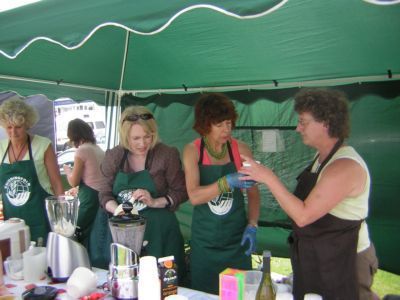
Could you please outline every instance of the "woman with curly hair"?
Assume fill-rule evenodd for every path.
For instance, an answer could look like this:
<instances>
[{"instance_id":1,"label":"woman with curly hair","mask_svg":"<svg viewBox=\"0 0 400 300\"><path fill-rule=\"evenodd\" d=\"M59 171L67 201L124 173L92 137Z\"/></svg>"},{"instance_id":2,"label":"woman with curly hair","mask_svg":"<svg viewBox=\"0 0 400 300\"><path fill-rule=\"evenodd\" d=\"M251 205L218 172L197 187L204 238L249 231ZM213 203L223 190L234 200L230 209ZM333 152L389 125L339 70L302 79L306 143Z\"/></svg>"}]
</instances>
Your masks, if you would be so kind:
<instances>
[{"instance_id":1,"label":"woman with curly hair","mask_svg":"<svg viewBox=\"0 0 400 300\"><path fill-rule=\"evenodd\" d=\"M37 241L41 238L44 243L47 239L47 235L50 229L45 208L45 198L50 195L62 195L64 192L55 153L51 141L47 138L31 134L28 132L37 122L39 118L37 111L31 106L24 101L18 98L12 98L3 102L0 108L0 124L6 131L8 138L0 141L0 155L1 159L0 168L0 183L2 194L4 216L5 220L14 217L23 219L29 227L32 241Z\"/></svg>"}]
</instances>

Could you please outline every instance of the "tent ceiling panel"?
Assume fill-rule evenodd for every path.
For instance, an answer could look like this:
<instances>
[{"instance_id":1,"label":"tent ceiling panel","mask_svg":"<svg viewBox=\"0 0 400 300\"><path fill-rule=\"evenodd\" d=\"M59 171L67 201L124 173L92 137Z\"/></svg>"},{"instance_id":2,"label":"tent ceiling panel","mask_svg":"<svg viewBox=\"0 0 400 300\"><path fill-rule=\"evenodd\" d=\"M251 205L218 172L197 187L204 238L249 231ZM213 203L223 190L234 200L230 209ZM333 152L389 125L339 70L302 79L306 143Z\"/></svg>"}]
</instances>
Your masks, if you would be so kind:
<instances>
[{"instance_id":1,"label":"tent ceiling panel","mask_svg":"<svg viewBox=\"0 0 400 300\"><path fill-rule=\"evenodd\" d=\"M396 80L400 78L400 57L396 51L400 45L400 5L374 5L361 0L343 0L322 2L317 0L301 1L254 1L243 3L224 1L224 8L218 8L211 2L192 10L189 6L201 3L194 0L183 4L179 1L157 2L98 1L88 0L84 2L47 0L0 14L0 51L14 55L29 41L39 36L52 38L63 45L42 40L34 42L12 61L0 54L0 80L11 76L73 84L123 92L133 92L139 96L141 92L158 93L156 91L185 92L184 86L191 92L200 89L221 88L228 90L251 88L278 88L306 85L330 85L354 82ZM232 14L243 14L244 19ZM128 28L130 33L126 49ZM394 79L388 77L389 69ZM114 22L112 26L103 22ZM71 50L64 47L78 47Z\"/></svg>"},{"instance_id":2,"label":"tent ceiling panel","mask_svg":"<svg viewBox=\"0 0 400 300\"><path fill-rule=\"evenodd\" d=\"M16 58L12 60L0 55L1 74L5 73L10 75L51 81L56 82L60 81L68 83L99 87L106 89L118 89L120 80L121 69L126 32L119 28L109 27L98 31L95 36L81 47L72 51L66 49L58 45L44 41L38 41L33 44L23 52Z\"/></svg>"}]
</instances>

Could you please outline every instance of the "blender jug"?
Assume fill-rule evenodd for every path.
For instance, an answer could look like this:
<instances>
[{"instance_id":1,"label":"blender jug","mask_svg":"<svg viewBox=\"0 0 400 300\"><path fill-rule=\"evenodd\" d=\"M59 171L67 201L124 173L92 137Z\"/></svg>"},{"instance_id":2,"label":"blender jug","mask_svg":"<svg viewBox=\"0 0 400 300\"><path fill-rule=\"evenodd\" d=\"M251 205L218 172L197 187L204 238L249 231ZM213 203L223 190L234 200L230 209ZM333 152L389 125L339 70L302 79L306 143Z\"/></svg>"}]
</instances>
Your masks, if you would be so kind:
<instances>
[{"instance_id":1,"label":"blender jug","mask_svg":"<svg viewBox=\"0 0 400 300\"><path fill-rule=\"evenodd\" d=\"M109 221L109 225L113 241L110 246L111 254L111 261L109 267L109 284L112 296L118 300L137 299L138 295L138 258L140 254L146 225L146 219L142 216L129 213L133 207L131 203L128 202L123 204L124 214L112 217Z\"/></svg>"},{"instance_id":2,"label":"blender jug","mask_svg":"<svg viewBox=\"0 0 400 300\"><path fill-rule=\"evenodd\" d=\"M73 236L75 232L78 215L78 198L71 196L50 196L45 199L46 204L46 208L50 225L52 231L61 235L65 237L69 237Z\"/></svg>"},{"instance_id":3,"label":"blender jug","mask_svg":"<svg viewBox=\"0 0 400 300\"><path fill-rule=\"evenodd\" d=\"M91 268L89 257L86 248L81 244L75 240L75 232L78 215L78 211L79 203L78 198L71 196L50 196L45 199L48 218L52 231L48 234L47 245L47 259L48 273L54 282L66 282L74 270L78 267L84 267Z\"/></svg>"},{"instance_id":4,"label":"blender jug","mask_svg":"<svg viewBox=\"0 0 400 300\"><path fill-rule=\"evenodd\" d=\"M112 237L114 243L117 243L125 246L134 251L137 256L139 256L141 251L146 224L146 220L142 215L131 214L129 209L129 205L123 207L125 213L123 215L115 216L109 219L109 225Z\"/></svg>"}]
</instances>

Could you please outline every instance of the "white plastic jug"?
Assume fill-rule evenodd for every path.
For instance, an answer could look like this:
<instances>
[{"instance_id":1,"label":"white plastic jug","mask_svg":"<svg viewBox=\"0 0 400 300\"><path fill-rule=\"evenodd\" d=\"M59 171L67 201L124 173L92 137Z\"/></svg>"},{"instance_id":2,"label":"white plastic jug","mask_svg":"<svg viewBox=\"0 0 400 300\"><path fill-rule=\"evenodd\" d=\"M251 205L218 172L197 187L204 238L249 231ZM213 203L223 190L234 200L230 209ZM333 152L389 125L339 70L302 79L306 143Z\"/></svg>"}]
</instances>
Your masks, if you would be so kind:
<instances>
[{"instance_id":1,"label":"white plastic jug","mask_svg":"<svg viewBox=\"0 0 400 300\"><path fill-rule=\"evenodd\" d=\"M23 275L25 282L33 283L41 280L46 278L47 265L46 254L46 247L32 247L23 253Z\"/></svg>"}]
</instances>

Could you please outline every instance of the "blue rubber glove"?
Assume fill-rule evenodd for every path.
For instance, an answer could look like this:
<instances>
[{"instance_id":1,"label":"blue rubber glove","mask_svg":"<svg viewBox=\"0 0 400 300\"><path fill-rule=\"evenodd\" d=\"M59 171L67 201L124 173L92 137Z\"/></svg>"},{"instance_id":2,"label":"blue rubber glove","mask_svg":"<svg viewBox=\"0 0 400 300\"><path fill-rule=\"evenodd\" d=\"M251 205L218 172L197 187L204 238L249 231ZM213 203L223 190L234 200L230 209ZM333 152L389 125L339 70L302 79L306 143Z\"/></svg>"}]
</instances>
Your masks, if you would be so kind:
<instances>
[{"instance_id":1,"label":"blue rubber glove","mask_svg":"<svg viewBox=\"0 0 400 300\"><path fill-rule=\"evenodd\" d=\"M246 189L252 187L256 182L252 180L240 180L239 178L246 175L237 172L235 173L233 173L226 175L226 179L230 189L233 190L234 188L238 188L242 189L242 188Z\"/></svg>"},{"instance_id":2,"label":"blue rubber glove","mask_svg":"<svg viewBox=\"0 0 400 300\"><path fill-rule=\"evenodd\" d=\"M249 243L249 247L245 252L246 255L249 256L253 253L257 252L256 251L256 237L257 227L250 225L248 225L245 230L243 234L241 242L241 246L244 246L247 240Z\"/></svg>"}]
</instances>

